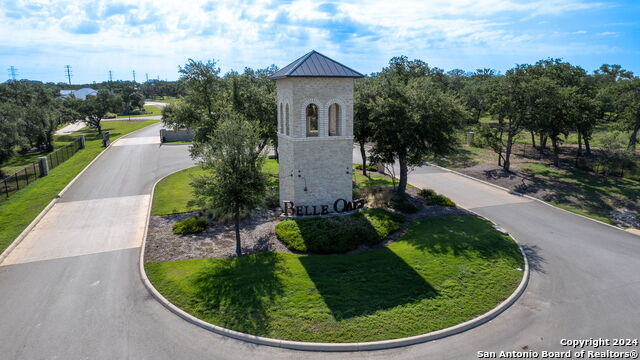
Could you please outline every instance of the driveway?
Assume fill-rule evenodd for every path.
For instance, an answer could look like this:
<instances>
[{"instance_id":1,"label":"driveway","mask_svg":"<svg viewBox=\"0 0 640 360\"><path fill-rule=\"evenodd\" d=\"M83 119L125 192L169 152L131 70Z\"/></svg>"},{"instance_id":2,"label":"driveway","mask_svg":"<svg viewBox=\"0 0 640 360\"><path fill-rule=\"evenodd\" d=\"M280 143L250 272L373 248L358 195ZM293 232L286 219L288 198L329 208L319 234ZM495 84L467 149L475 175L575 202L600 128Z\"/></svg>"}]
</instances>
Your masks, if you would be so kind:
<instances>
[{"instance_id":1,"label":"driveway","mask_svg":"<svg viewBox=\"0 0 640 360\"><path fill-rule=\"evenodd\" d=\"M530 255L532 274L527 291L512 307L487 324L452 337L408 347L374 352L344 353L306 353L250 344L216 335L184 321L167 310L147 293L138 275L138 262L145 216L153 183L169 173L192 165L186 145L159 146L156 139L160 124L156 124L114 143L101 158L88 169L0 267L0 357L4 359L227 359L279 358L304 359L476 359L476 351L524 350L569 350L559 345L561 338L638 337L640 329L640 238L636 236L494 188L433 167L422 167L410 174L413 185L431 187L476 212L495 221L518 238Z\"/></svg>"}]
</instances>

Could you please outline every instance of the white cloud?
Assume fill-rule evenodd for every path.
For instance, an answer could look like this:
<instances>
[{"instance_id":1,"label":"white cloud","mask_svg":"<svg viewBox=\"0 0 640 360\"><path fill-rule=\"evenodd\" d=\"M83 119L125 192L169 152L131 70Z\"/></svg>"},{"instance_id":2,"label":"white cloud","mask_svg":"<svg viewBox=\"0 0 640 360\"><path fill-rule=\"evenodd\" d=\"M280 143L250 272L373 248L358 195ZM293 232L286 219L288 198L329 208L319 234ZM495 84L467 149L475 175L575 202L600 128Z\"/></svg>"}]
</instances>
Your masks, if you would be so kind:
<instances>
[{"instance_id":1,"label":"white cloud","mask_svg":"<svg viewBox=\"0 0 640 360\"><path fill-rule=\"evenodd\" d=\"M617 32L599 32L601 33L597 33L596 36L614 36L620 34Z\"/></svg>"},{"instance_id":2,"label":"white cloud","mask_svg":"<svg viewBox=\"0 0 640 360\"><path fill-rule=\"evenodd\" d=\"M324 51L330 56L337 54L348 57L374 53L385 59L397 54L444 49L482 48L487 49L527 49L536 47L544 36L539 33L522 33L514 30L513 24L523 17L548 16L603 6L586 0L357 0L341 2L328 6L312 0L295 0L279 3L274 0L237 1L233 0L135 1L88 0L83 2L67 0L20 0L12 3L5 2L0 10L0 33L12 35L0 40L0 47L19 46L49 53L51 58L81 58L92 55L91 61L103 67L107 63L118 62L130 68L137 65L173 64L170 76L175 77L176 64L183 64L187 57L221 59L223 69L270 65L272 61L281 66L299 54L312 48ZM601 36L616 34L601 32ZM582 29L573 34L584 34Z\"/></svg>"}]
</instances>

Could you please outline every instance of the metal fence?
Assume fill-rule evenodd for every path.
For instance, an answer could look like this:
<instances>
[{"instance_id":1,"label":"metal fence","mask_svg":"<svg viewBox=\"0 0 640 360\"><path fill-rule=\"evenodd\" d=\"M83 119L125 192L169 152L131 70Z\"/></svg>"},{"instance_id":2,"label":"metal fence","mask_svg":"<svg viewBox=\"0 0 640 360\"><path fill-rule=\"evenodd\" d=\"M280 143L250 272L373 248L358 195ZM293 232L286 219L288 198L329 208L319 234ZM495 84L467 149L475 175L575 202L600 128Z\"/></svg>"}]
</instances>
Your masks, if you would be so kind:
<instances>
[{"instance_id":1,"label":"metal fence","mask_svg":"<svg viewBox=\"0 0 640 360\"><path fill-rule=\"evenodd\" d=\"M48 162L50 171L68 159L77 152L80 148L80 139L76 138L73 142L65 146L58 149L47 155Z\"/></svg>"},{"instance_id":2,"label":"metal fence","mask_svg":"<svg viewBox=\"0 0 640 360\"><path fill-rule=\"evenodd\" d=\"M38 161L36 161L13 174L1 180L0 181L0 193L5 196L0 195L0 199L7 198L13 193L25 187L40 177L46 175L41 172L43 171ZM46 156L49 170L53 169L68 159L80 149L80 138L76 138L72 143L57 149Z\"/></svg>"}]
</instances>

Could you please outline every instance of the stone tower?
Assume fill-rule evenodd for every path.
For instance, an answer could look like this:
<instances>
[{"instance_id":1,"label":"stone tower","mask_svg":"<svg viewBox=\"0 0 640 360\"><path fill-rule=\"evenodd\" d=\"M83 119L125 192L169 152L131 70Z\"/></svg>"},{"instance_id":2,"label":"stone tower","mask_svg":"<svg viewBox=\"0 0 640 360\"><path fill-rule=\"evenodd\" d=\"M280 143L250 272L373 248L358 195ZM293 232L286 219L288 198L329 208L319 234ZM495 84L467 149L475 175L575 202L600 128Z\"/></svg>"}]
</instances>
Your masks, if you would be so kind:
<instances>
[{"instance_id":1,"label":"stone tower","mask_svg":"<svg viewBox=\"0 0 640 360\"><path fill-rule=\"evenodd\" d=\"M315 51L311 51L274 74L271 79L276 79L278 116L278 152L279 158L280 204L290 215L316 215L334 211L334 203L339 199L352 201L353 112L353 79L363 75ZM289 212L292 202L296 208Z\"/></svg>"}]
</instances>

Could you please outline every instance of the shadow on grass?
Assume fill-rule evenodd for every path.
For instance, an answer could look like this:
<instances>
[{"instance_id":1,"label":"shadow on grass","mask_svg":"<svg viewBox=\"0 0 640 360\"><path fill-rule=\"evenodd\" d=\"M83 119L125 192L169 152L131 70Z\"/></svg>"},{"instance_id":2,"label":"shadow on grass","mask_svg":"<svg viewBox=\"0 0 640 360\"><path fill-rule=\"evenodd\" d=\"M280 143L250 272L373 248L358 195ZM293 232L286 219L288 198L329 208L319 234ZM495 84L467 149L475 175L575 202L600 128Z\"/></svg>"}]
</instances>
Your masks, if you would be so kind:
<instances>
[{"instance_id":1,"label":"shadow on grass","mask_svg":"<svg viewBox=\"0 0 640 360\"><path fill-rule=\"evenodd\" d=\"M273 251L240 257L214 261L196 276L193 283L197 291L195 295L201 311L205 316L212 316L220 318L220 325L240 331L258 335L268 334L268 323L267 310L269 303L279 296L283 295L283 285L277 274L286 274L286 270L279 255Z\"/></svg>"},{"instance_id":2,"label":"shadow on grass","mask_svg":"<svg viewBox=\"0 0 640 360\"><path fill-rule=\"evenodd\" d=\"M446 157L438 157L438 158L429 156L425 159L428 163L432 163L442 167L453 168L457 168L470 167L478 164L478 160L476 159L476 155L470 150L466 148L459 147L455 152Z\"/></svg>"},{"instance_id":3,"label":"shadow on grass","mask_svg":"<svg viewBox=\"0 0 640 360\"><path fill-rule=\"evenodd\" d=\"M517 264L522 265L523 261L518 245L508 236L500 233L491 227L491 223L473 216L451 216L443 218L436 218L419 221L409 228L402 239L421 250L436 254L450 254L456 257L462 257L469 258L475 256L479 256L485 259L505 258Z\"/></svg>"},{"instance_id":4,"label":"shadow on grass","mask_svg":"<svg viewBox=\"0 0 640 360\"><path fill-rule=\"evenodd\" d=\"M336 320L343 320L365 315L373 314L377 311L391 308L401 305L439 296L438 292L406 262L389 249L385 247L359 254L345 255L307 256L299 259L328 307Z\"/></svg>"},{"instance_id":5,"label":"shadow on grass","mask_svg":"<svg viewBox=\"0 0 640 360\"><path fill-rule=\"evenodd\" d=\"M529 169L525 172L534 174L532 184L528 186L524 193L536 193L544 190L543 200L563 205L568 205L583 210L587 213L592 214L606 218L610 217L612 206L635 208L640 200L640 184L630 179L614 177L607 177L600 175L595 175L580 169L570 168L555 169L547 167L543 169Z\"/></svg>"}]
</instances>

